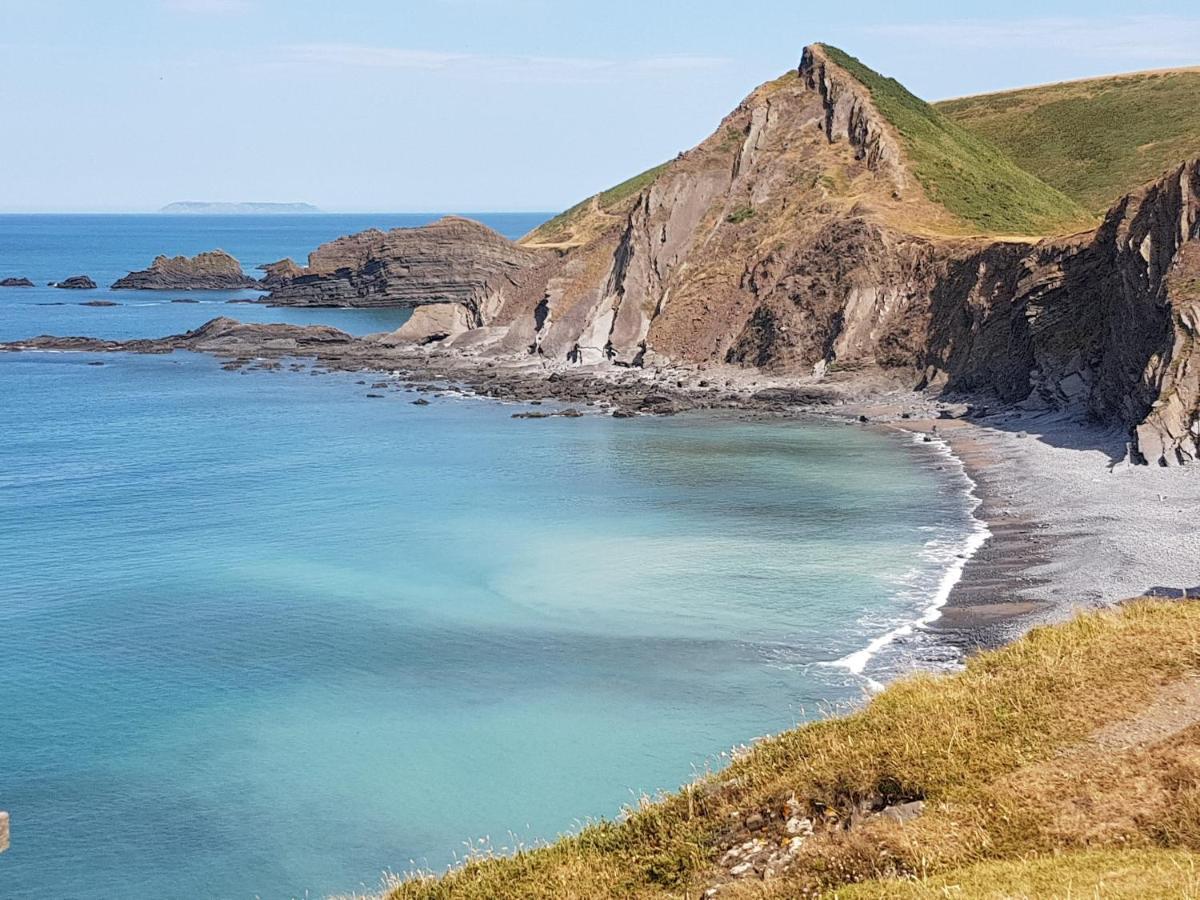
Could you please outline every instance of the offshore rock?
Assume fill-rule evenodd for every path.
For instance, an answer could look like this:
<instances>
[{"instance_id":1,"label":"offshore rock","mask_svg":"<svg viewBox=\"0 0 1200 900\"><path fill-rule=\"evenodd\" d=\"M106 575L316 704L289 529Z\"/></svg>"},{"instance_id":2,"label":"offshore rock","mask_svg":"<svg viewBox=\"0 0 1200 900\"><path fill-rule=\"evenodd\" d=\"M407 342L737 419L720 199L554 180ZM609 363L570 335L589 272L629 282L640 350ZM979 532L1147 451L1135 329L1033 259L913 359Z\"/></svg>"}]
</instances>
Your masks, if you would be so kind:
<instances>
[{"instance_id":1,"label":"offshore rock","mask_svg":"<svg viewBox=\"0 0 1200 900\"><path fill-rule=\"evenodd\" d=\"M289 257L275 262L258 266L259 270L265 273L261 281L263 288L272 291L284 285L303 274L303 269Z\"/></svg>"},{"instance_id":2,"label":"offshore rock","mask_svg":"<svg viewBox=\"0 0 1200 900\"><path fill-rule=\"evenodd\" d=\"M470 311L473 325L480 325L505 303L519 299L535 302L543 291L545 276L539 277L539 266L550 258L545 254L520 247L480 223L460 217L446 217L427 226L387 231L371 230L326 243L313 252L302 270L288 259L265 268L271 289L267 302L278 305L384 307L444 303L458 304Z\"/></svg>"},{"instance_id":3,"label":"offshore rock","mask_svg":"<svg viewBox=\"0 0 1200 900\"><path fill-rule=\"evenodd\" d=\"M199 253L193 257L178 256L169 258L161 255L155 258L150 268L128 274L114 283L111 289L160 290L224 290L261 289L262 283L244 273L239 262L231 255L221 250Z\"/></svg>"},{"instance_id":4,"label":"offshore rock","mask_svg":"<svg viewBox=\"0 0 1200 900\"><path fill-rule=\"evenodd\" d=\"M90 277L83 275L76 275L68 278L60 282L51 282L49 286L57 288L82 290L87 289L94 289L98 286Z\"/></svg>"},{"instance_id":5,"label":"offshore rock","mask_svg":"<svg viewBox=\"0 0 1200 900\"><path fill-rule=\"evenodd\" d=\"M30 279L22 277L10 277L0 280L0 287L7 287L11 288L18 287L33 287L34 283Z\"/></svg>"}]
</instances>

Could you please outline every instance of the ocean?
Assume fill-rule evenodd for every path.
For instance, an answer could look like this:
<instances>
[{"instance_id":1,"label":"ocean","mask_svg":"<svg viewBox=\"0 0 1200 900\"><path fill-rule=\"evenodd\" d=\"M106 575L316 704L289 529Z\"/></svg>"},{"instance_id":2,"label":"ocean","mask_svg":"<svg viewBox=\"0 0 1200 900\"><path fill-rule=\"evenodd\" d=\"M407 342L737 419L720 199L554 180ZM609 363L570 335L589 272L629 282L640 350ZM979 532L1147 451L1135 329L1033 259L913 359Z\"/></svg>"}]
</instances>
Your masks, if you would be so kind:
<instances>
[{"instance_id":1,"label":"ocean","mask_svg":"<svg viewBox=\"0 0 1200 900\"><path fill-rule=\"evenodd\" d=\"M689 414L668 418L512 419L521 407L442 391L421 407L402 389L371 400L355 374L223 371L215 359L183 353L160 356L0 353L0 806L12 816L12 849L0 856L0 898L293 898L373 888L382 872L446 866L480 843L498 850L550 838L723 764L730 748L861 699L872 685L918 665L946 665L955 655L922 628L981 534L961 469L934 446L854 426L815 421L748 421L733 414ZM251 268L349 231L429 220L406 216L189 217L125 216L0 216L0 276L27 275L42 283L82 272L105 284L156 256L223 247ZM118 307L79 307L89 297L42 287L0 290L0 333L4 340L46 332L128 337L180 332L221 313L261 321L324 322L359 334L397 325L401 310L276 310L203 295L204 304L171 304L174 294L117 293ZM538 222L537 216L482 217L514 237Z\"/></svg>"}]
</instances>

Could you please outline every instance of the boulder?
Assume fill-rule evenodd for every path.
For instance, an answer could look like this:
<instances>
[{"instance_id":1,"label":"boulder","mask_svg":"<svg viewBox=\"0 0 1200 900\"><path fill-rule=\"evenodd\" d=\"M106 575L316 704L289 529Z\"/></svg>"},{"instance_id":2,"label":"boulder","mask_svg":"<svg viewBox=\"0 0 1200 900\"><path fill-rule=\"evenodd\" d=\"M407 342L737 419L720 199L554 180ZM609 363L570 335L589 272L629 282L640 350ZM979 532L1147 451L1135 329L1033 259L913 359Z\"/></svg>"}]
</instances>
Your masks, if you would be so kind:
<instances>
[{"instance_id":1,"label":"boulder","mask_svg":"<svg viewBox=\"0 0 1200 900\"><path fill-rule=\"evenodd\" d=\"M391 346L402 344L414 344L421 345L441 341L467 332L473 324L470 310L458 303L439 303L420 306L414 309L411 318L398 329L380 339L380 343Z\"/></svg>"}]
</instances>

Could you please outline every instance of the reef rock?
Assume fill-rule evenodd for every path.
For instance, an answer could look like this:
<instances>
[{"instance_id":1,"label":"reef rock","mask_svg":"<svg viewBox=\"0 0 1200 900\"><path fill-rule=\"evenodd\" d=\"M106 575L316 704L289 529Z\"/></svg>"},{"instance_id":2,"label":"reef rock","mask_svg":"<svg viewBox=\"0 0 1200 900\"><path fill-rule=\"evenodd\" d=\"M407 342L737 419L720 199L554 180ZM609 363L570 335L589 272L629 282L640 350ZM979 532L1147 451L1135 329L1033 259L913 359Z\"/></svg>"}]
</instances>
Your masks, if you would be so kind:
<instances>
[{"instance_id":1,"label":"reef rock","mask_svg":"<svg viewBox=\"0 0 1200 900\"><path fill-rule=\"evenodd\" d=\"M6 287L10 288L21 287L33 287L34 283L30 279L22 277L10 277L0 280L0 287Z\"/></svg>"},{"instance_id":2,"label":"reef rock","mask_svg":"<svg viewBox=\"0 0 1200 900\"><path fill-rule=\"evenodd\" d=\"M303 274L303 269L289 257L275 262L258 266L259 270L265 273L261 281L262 287L271 291L281 287Z\"/></svg>"}]
</instances>

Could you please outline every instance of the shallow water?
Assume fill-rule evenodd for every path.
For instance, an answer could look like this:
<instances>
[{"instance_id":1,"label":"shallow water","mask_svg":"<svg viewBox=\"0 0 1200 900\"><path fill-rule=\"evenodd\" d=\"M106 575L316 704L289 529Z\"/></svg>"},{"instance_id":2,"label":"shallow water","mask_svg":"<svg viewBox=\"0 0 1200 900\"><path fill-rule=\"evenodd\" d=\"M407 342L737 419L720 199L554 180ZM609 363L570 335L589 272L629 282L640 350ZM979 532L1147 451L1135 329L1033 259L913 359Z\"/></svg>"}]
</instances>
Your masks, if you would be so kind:
<instances>
[{"instance_id":1,"label":"shallow water","mask_svg":"<svg viewBox=\"0 0 1200 900\"><path fill-rule=\"evenodd\" d=\"M899 637L866 662L861 676L831 665L891 629L921 617L973 525L961 478L930 448L848 425L746 422L725 414L662 419L511 419L515 406L445 395L420 408L401 387L370 400L356 375L225 372L209 357L0 353L0 711L0 807L12 812L13 848L0 857L0 898L312 897L374 884L381 869L447 865L466 842L488 835L496 848L553 836L589 816L612 816L641 792L677 786L732 746L860 698L867 683L947 653L920 631Z\"/></svg>"}]
</instances>

